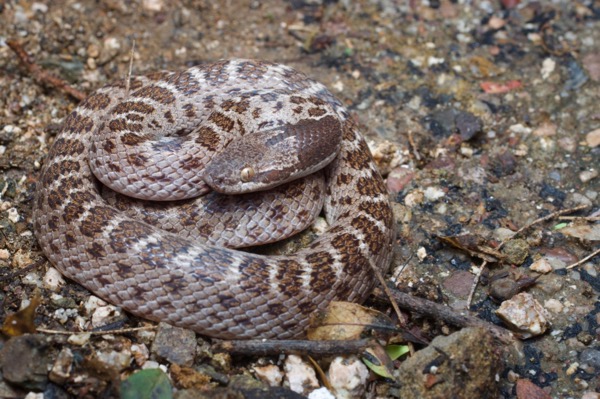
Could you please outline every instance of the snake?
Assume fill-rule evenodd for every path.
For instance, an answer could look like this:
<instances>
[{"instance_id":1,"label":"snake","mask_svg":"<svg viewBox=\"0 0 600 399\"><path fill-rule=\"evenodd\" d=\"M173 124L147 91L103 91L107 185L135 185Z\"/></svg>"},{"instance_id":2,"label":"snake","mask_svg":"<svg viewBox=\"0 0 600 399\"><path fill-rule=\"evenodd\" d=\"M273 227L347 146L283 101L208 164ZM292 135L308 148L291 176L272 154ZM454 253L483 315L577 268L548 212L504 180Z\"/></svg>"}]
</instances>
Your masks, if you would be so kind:
<instances>
[{"instance_id":1,"label":"snake","mask_svg":"<svg viewBox=\"0 0 600 399\"><path fill-rule=\"evenodd\" d=\"M45 256L62 274L108 302L142 318L190 329L203 335L223 339L286 339L303 337L313 317L335 300L364 303L376 283L375 273L385 274L390 266L396 234L394 218L387 190L366 142L346 108L324 85L286 65L257 60L235 59L197 65L182 71L161 71L112 82L92 93L67 116L48 153L37 182L33 208L33 231ZM265 254L252 249L258 245L294 235L322 212L328 227L304 247L287 254ZM261 205L263 200L272 200L274 205Z\"/></svg>"}]
</instances>

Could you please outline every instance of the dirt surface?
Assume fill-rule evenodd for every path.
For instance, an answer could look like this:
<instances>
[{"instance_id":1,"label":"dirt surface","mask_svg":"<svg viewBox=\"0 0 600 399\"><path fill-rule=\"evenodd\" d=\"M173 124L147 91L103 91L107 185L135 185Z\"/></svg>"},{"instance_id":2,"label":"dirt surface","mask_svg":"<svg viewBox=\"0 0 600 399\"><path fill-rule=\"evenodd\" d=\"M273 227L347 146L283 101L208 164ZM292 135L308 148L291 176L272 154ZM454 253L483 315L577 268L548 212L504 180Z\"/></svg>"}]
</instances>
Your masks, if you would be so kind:
<instances>
[{"instance_id":1,"label":"dirt surface","mask_svg":"<svg viewBox=\"0 0 600 399\"><path fill-rule=\"evenodd\" d=\"M77 105L77 101L55 88L37 82L5 42L16 39L39 65L87 94L107 82L127 76L131 49L135 40L134 74L177 68L233 57L265 59L291 65L328 86L346 104L372 143L394 201L399 230L397 252L390 278L400 290L464 310L476 274L482 273L470 309L485 320L504 325L495 313L501 303L523 289L543 307L551 324L542 336L525 340L497 375L499 397L600 398L600 301L600 255L567 268L598 249L598 196L600 192L600 6L592 1L435 1L347 0L237 1L95 0L38 2L9 0L0 3L0 275L0 320L28 305L37 292L41 295L34 324L48 329L82 331L115 321L114 328L141 326L144 322L90 300L90 293L72 282L61 282L40 251L31 230L31 208L37 173L64 117ZM93 337L82 344L51 333L1 341L2 351L0 396L21 397L30 392L44 392L46 397L113 397L120 381L148 359L171 365L152 348L153 332ZM214 372L212 383L218 386L264 362L280 365L277 358L241 358L210 354L208 341L188 335L185 341L196 354L188 362L197 371L207 363ZM597 217L584 221L555 218L533 225L499 251L498 245L515 231L550 213L582 205L587 207L569 216ZM456 330L436 320L412 318L412 327L429 340ZM395 397L395 383L373 376L367 388L369 397ZM7 384L7 370L20 361L30 380ZM177 389L185 388L179 368L170 367L171 377ZM461 237L460 249L440 237ZM13 358L16 353L28 353L36 362ZM53 368L49 379L40 364ZM99 357L99 353L111 354L110 360ZM109 309L102 318L98 309Z\"/></svg>"}]
</instances>

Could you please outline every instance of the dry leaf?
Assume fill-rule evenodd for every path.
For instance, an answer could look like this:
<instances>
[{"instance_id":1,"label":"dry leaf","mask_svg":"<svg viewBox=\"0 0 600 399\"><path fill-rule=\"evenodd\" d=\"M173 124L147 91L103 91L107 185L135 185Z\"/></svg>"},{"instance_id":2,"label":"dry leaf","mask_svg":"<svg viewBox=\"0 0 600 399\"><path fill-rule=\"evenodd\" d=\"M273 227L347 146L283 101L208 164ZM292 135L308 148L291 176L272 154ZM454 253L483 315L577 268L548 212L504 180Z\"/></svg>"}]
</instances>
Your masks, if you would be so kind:
<instances>
[{"instance_id":1,"label":"dry leaf","mask_svg":"<svg viewBox=\"0 0 600 399\"><path fill-rule=\"evenodd\" d=\"M313 340L346 340L359 339L366 329L395 329L394 324L388 317L381 313L354 303L333 301L324 312L316 315L311 321L311 326L307 332L308 339Z\"/></svg>"},{"instance_id":2,"label":"dry leaf","mask_svg":"<svg viewBox=\"0 0 600 399\"><path fill-rule=\"evenodd\" d=\"M7 316L4 321L2 328L2 332L8 336L19 336L28 333L36 333L36 327L34 321L35 315L35 311L41 301L40 293L36 291L28 306L27 307Z\"/></svg>"}]
</instances>

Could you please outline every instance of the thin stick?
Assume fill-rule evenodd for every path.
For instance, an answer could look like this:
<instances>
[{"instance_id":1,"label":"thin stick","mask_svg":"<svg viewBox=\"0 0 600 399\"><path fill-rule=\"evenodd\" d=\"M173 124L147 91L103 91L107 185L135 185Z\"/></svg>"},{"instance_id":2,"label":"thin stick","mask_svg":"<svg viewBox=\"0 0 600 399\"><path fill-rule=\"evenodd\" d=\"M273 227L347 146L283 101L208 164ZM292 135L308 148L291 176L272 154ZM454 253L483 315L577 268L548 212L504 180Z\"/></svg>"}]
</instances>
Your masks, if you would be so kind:
<instances>
[{"instance_id":1,"label":"thin stick","mask_svg":"<svg viewBox=\"0 0 600 399\"><path fill-rule=\"evenodd\" d=\"M588 216L590 217L582 216L561 216L557 219L562 220L581 221L600 221L600 216Z\"/></svg>"},{"instance_id":2,"label":"thin stick","mask_svg":"<svg viewBox=\"0 0 600 399\"><path fill-rule=\"evenodd\" d=\"M33 58L29 55L18 41L14 40L7 40L6 44L14 51L22 65L24 65L35 81L39 84L45 86L50 86L58 89L66 93L76 99L81 101L87 97L86 94L72 87L65 81L55 76L44 70L34 62Z\"/></svg>"},{"instance_id":3,"label":"thin stick","mask_svg":"<svg viewBox=\"0 0 600 399\"><path fill-rule=\"evenodd\" d=\"M566 267L566 269L571 269L576 267L582 264L593 257L599 254L600 254L600 248L595 251L591 253L591 254L580 260Z\"/></svg>"},{"instance_id":4,"label":"thin stick","mask_svg":"<svg viewBox=\"0 0 600 399\"><path fill-rule=\"evenodd\" d=\"M469 309L471 305L473 297L479 282L481 275L487 264L487 261L484 260L475 276L467 301L466 309Z\"/></svg>"},{"instance_id":5,"label":"thin stick","mask_svg":"<svg viewBox=\"0 0 600 399\"><path fill-rule=\"evenodd\" d=\"M48 334L65 335L87 334L94 335L124 334L140 331L151 330L155 330L158 326L142 326L144 327L127 328L111 330L101 331L88 331L90 332L82 331L77 332L56 330L40 328L35 329L39 332Z\"/></svg>"},{"instance_id":6,"label":"thin stick","mask_svg":"<svg viewBox=\"0 0 600 399\"><path fill-rule=\"evenodd\" d=\"M575 207L554 212L543 217L535 220L516 231L514 235L510 238L500 243L498 247L495 249L500 250L504 244L509 241L513 238L532 226L551 219L559 216L565 214L574 212L588 208L588 205L581 205L576 207Z\"/></svg>"},{"instance_id":7,"label":"thin stick","mask_svg":"<svg viewBox=\"0 0 600 399\"><path fill-rule=\"evenodd\" d=\"M503 328L482 320L469 314L457 313L447 306L440 304L402 292L396 289L390 289L395 299L402 308L414 313L429 317L436 320L441 320L447 323L460 327L480 327L487 330L503 343L508 344L512 343L515 339L513 334L509 331ZM386 301L386 295L378 287L374 291L374 295L378 300Z\"/></svg>"},{"instance_id":8,"label":"thin stick","mask_svg":"<svg viewBox=\"0 0 600 399\"><path fill-rule=\"evenodd\" d=\"M221 341L215 343L211 348L216 352L226 352L232 354L243 355L269 356L283 354L292 354L316 356L327 356L341 354L360 353L369 347L376 344L376 341L372 339L361 339L359 340L338 340L320 341L298 340L243 340Z\"/></svg>"},{"instance_id":9,"label":"thin stick","mask_svg":"<svg viewBox=\"0 0 600 399\"><path fill-rule=\"evenodd\" d=\"M135 49L135 40L133 40L132 45L130 52L130 57L129 68L127 77L126 82L125 94L125 98L128 98L129 94L131 77L132 76L133 64Z\"/></svg>"}]
</instances>

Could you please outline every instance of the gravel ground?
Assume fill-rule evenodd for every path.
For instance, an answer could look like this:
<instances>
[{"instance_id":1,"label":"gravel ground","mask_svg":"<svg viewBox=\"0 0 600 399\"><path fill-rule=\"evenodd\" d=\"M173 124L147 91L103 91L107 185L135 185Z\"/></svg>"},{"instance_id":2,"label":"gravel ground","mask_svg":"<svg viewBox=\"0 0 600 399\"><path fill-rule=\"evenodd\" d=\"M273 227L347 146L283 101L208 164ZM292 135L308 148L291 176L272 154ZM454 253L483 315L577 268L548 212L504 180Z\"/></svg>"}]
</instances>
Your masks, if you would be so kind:
<instances>
[{"instance_id":1,"label":"gravel ground","mask_svg":"<svg viewBox=\"0 0 600 399\"><path fill-rule=\"evenodd\" d=\"M87 94L109 81L127 76L131 49L135 40L134 74L179 68L230 57L267 59L293 66L327 85L344 101L372 144L393 197L400 231L391 280L400 290L464 310L476 274L482 274L470 308L483 319L504 326L494 311L520 291L527 293L526 306L536 302L540 314L552 323L543 334L512 346L498 371L492 398L599 398L600 344L600 255L573 265L599 249L598 198L600 191L600 7L593 1L342 0L270 1L139 0L23 1L0 1L0 231L0 321L39 297L35 326L58 330L86 329L116 321L115 327L134 327L146 324L96 300L74 283L61 281L42 255L31 232L31 207L37 173L64 117L78 104L76 100L53 87L36 82L35 76L21 65L6 41L17 40L37 64ZM164 326L157 331L93 337L88 340L50 334L26 335L27 340L0 338L0 397L23 397L29 392L44 392L45 397L114 397L120 380L148 361L167 366L181 398L186 392L178 364L211 375L214 387L271 363L283 369L281 358L242 358L211 354L208 341L184 331L166 341L179 343L184 354L162 354L155 341L169 328ZM397 383L371 375L365 397L399 397L404 382ZM451 334L456 329L439 321L413 318L412 329L428 339ZM568 216L584 216L587 220L551 218L528 228L500 249L498 245L520 228L554 212L579 206L586 207ZM16 384L13 369L20 368L26 379ZM463 351L477 351L470 344Z\"/></svg>"}]
</instances>

